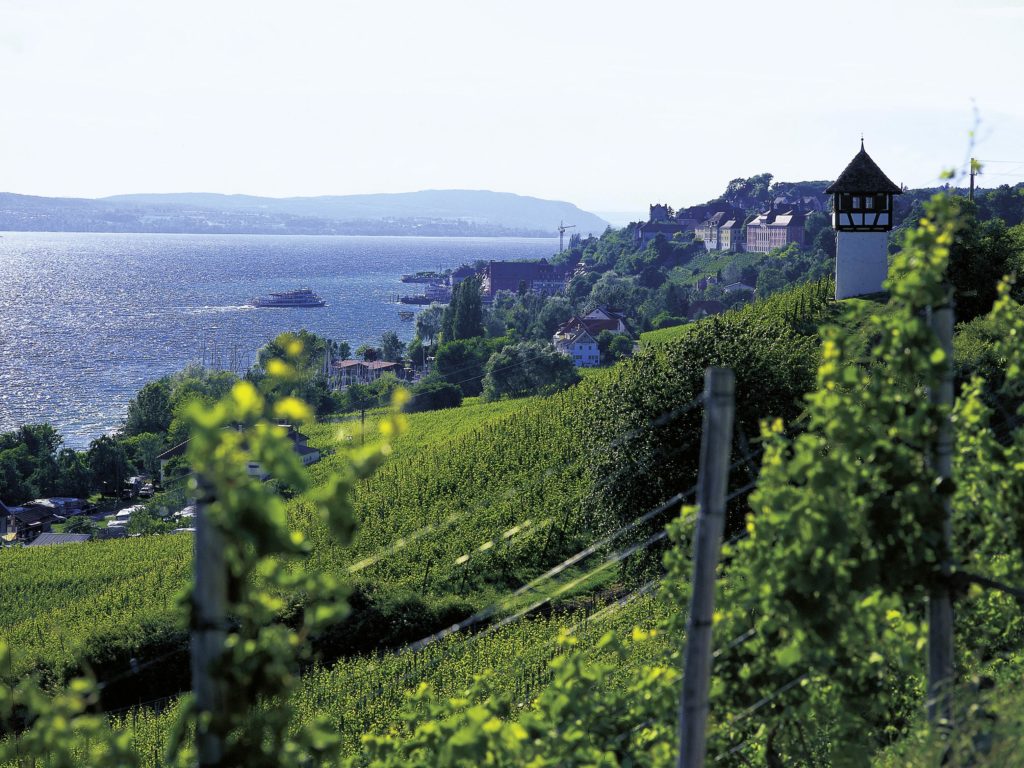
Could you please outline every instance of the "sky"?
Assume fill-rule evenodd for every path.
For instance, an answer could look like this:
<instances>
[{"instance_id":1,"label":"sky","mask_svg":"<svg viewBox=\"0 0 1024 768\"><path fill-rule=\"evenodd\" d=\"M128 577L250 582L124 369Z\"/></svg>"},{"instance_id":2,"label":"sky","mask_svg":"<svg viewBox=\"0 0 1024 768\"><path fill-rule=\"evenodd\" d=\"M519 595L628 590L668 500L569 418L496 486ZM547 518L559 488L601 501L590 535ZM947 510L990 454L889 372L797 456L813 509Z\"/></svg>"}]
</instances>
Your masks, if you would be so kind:
<instances>
[{"instance_id":1,"label":"sky","mask_svg":"<svg viewBox=\"0 0 1024 768\"><path fill-rule=\"evenodd\" d=\"M913 187L934 184L942 169L962 165L971 152L986 164L982 186L1024 181L1024 0L893 0L700 3L662 0L449 0L419 1L261 0L0 0L0 191L53 196L97 197L134 192L214 192L285 196L412 191L422 189L489 189L570 201L591 211L644 212L652 201L685 206L715 197L732 178L770 171L781 181L835 178L858 149L862 132L869 152L893 180Z\"/></svg>"}]
</instances>

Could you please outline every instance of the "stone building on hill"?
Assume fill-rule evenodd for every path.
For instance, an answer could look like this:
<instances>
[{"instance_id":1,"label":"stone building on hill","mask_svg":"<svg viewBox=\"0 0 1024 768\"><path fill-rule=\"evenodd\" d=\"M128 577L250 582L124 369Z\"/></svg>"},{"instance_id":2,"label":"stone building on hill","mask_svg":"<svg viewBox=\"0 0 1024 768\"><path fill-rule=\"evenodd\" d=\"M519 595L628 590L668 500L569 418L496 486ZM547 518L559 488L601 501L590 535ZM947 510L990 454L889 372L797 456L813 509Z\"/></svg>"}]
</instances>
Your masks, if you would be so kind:
<instances>
[{"instance_id":1,"label":"stone building on hill","mask_svg":"<svg viewBox=\"0 0 1024 768\"><path fill-rule=\"evenodd\" d=\"M740 250L739 234L744 218L743 212L728 205L720 206L695 228L695 236L703 241L705 249L709 251L718 250Z\"/></svg>"},{"instance_id":2,"label":"stone building on hill","mask_svg":"<svg viewBox=\"0 0 1024 768\"><path fill-rule=\"evenodd\" d=\"M806 215L797 207L778 209L773 207L757 216L746 225L746 237L745 250L749 252L767 253L778 248L783 248L792 243L803 246L804 242Z\"/></svg>"},{"instance_id":3,"label":"stone building on hill","mask_svg":"<svg viewBox=\"0 0 1024 768\"><path fill-rule=\"evenodd\" d=\"M676 214L670 206L663 204L652 204L649 208L649 220L637 227L635 235L635 244L637 248L643 248L660 235L670 241L675 235L693 231L697 221L682 211Z\"/></svg>"}]
</instances>

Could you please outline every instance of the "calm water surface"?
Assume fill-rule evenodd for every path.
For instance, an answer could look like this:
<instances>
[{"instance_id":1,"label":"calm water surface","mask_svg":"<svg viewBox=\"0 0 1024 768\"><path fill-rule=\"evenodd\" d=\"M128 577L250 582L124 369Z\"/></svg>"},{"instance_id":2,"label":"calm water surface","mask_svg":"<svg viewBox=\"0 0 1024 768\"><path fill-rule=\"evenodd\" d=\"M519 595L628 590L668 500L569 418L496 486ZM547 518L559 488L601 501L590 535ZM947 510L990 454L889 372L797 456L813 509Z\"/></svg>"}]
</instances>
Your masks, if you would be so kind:
<instances>
[{"instance_id":1,"label":"calm water surface","mask_svg":"<svg viewBox=\"0 0 1024 768\"><path fill-rule=\"evenodd\" d=\"M118 427L129 400L143 384L195 361L215 353L225 367L252 359L258 347L281 331L305 328L352 345L378 341L383 332L394 328L405 341L413 336L413 323L400 321L394 294L417 292L417 286L401 284L399 274L427 269L448 268L477 259L516 259L548 257L557 249L555 239L265 236L42 233L0 233L0 433L29 422L52 422L71 447L82 448L94 437ZM244 306L248 299L271 291L310 287L327 301L328 307L309 309L257 309Z\"/></svg>"}]
</instances>

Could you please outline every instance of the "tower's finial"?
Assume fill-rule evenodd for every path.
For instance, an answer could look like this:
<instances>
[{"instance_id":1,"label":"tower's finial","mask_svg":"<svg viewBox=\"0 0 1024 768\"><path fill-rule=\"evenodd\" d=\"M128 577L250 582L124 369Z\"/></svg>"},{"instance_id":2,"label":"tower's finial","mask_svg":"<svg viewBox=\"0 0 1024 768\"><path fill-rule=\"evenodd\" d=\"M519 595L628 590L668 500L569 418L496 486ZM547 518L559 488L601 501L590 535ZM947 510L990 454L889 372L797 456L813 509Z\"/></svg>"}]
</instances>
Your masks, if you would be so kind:
<instances>
[{"instance_id":1,"label":"tower's finial","mask_svg":"<svg viewBox=\"0 0 1024 768\"><path fill-rule=\"evenodd\" d=\"M863 152L864 148L864 135L862 131L861 133L861 149Z\"/></svg>"}]
</instances>

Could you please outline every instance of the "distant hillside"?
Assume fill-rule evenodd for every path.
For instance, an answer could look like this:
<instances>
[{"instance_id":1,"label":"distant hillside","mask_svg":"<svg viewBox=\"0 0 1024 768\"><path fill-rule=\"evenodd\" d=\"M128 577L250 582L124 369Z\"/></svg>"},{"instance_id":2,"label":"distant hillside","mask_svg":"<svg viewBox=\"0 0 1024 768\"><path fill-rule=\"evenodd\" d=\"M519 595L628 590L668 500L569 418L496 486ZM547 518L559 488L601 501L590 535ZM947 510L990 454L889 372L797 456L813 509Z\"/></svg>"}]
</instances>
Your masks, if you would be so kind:
<instances>
[{"instance_id":1,"label":"distant hillside","mask_svg":"<svg viewBox=\"0 0 1024 768\"><path fill-rule=\"evenodd\" d=\"M55 231L289 234L461 235L492 236L509 235L554 236L560 221L576 225L576 232L601 234L608 222L569 203L488 191L456 190L430 190L418 192L389 194L279 198L201 193L119 195L100 199L52 198L0 193L0 230Z\"/></svg>"}]
</instances>

